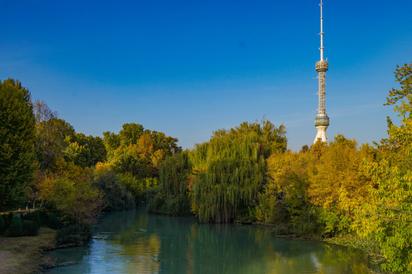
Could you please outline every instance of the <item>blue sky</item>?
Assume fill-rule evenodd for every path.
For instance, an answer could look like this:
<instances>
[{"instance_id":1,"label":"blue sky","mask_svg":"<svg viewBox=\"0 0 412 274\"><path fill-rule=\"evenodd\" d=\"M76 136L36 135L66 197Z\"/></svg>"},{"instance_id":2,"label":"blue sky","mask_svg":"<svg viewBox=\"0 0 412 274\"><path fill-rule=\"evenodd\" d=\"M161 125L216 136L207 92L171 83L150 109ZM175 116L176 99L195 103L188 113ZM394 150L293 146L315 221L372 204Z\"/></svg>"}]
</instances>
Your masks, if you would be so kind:
<instances>
[{"instance_id":1,"label":"blue sky","mask_svg":"<svg viewBox=\"0 0 412 274\"><path fill-rule=\"evenodd\" d=\"M164 0L108 1L0 0L1 17L0 58L0 78L17 78L31 91L33 98L43 100L78 131L100 136L104 130L118 131L124 122L139 122L147 128L163 131L178 138L181 146L188 147L207 140L215 129L235 127L241 122L268 119L277 124L285 123L290 148L295 149L312 142L315 135L314 121L317 101L316 95L317 83L314 65L319 58L319 13L317 0L278 1L248 0L168 1ZM325 0L326 55L330 64L327 80L327 110L332 122L328 132L330 137L342 133L363 143L377 140L386 135L385 117L392 112L383 105L388 90L395 85L393 73L396 65L412 61L412 0L377 1L367 0Z\"/></svg>"}]
</instances>

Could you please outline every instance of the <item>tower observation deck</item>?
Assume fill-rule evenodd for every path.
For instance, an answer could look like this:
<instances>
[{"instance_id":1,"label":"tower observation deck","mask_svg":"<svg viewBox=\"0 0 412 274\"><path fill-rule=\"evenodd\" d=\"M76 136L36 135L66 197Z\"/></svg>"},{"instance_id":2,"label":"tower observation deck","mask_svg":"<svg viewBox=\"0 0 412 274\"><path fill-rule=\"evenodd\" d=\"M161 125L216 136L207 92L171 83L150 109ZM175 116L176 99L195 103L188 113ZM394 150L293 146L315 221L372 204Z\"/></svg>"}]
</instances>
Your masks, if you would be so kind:
<instances>
[{"instance_id":1,"label":"tower observation deck","mask_svg":"<svg viewBox=\"0 0 412 274\"><path fill-rule=\"evenodd\" d=\"M326 142L327 138L326 131L329 125L330 120L326 113L326 73L328 70L328 62L324 58L324 42L323 19L323 0L320 0L320 60L316 64L316 70L318 74L318 107L317 114L315 120L315 125L317 132L314 142L315 143L319 141Z\"/></svg>"}]
</instances>

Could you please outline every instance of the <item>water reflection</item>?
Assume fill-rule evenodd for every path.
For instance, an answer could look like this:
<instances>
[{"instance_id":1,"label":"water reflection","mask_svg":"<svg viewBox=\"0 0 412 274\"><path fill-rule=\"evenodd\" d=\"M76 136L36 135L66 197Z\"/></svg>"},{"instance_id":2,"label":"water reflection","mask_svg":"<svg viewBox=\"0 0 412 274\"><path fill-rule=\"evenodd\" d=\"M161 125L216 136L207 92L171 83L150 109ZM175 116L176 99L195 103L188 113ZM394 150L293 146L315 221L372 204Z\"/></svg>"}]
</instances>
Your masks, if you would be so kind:
<instances>
[{"instance_id":1,"label":"water reflection","mask_svg":"<svg viewBox=\"0 0 412 274\"><path fill-rule=\"evenodd\" d=\"M343 273L364 274L369 272L366 257L357 251L311 241L303 241L280 239L274 238L269 229L262 227L227 225L207 225L197 224L192 218L172 218L164 216L149 215L142 211L114 213L107 216L100 222L94 234L95 236L90 247L55 251L54 255L60 262L76 262L76 264L54 269L49 273L132 273L153 274L157 273L178 274L274 274L295 273L316 273L323 274L332 273L336 274Z\"/></svg>"}]
</instances>

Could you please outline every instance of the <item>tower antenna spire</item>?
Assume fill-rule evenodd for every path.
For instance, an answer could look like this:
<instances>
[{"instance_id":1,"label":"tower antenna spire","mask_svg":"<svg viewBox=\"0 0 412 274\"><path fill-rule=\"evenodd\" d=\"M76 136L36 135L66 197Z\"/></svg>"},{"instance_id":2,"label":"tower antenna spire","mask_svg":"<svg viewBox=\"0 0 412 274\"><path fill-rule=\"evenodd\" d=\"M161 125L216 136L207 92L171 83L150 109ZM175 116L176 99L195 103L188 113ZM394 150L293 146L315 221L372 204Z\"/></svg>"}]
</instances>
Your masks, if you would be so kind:
<instances>
[{"instance_id":1,"label":"tower antenna spire","mask_svg":"<svg viewBox=\"0 0 412 274\"><path fill-rule=\"evenodd\" d=\"M320 60L323 61L324 59L324 38L323 21L323 0L320 0Z\"/></svg>"}]
</instances>

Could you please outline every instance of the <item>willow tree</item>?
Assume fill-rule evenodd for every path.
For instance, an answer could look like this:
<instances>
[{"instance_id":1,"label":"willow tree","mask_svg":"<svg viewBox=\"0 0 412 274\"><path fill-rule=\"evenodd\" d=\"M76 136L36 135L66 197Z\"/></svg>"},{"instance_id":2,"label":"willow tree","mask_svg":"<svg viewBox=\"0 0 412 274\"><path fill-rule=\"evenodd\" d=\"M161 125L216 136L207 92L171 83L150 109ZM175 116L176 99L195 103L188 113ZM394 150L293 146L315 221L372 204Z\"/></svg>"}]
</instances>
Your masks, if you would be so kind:
<instances>
[{"instance_id":1,"label":"willow tree","mask_svg":"<svg viewBox=\"0 0 412 274\"><path fill-rule=\"evenodd\" d=\"M184 151L168 157L160 164L159 189L150 203L150 211L172 215L186 215L190 213L189 186L191 167L187 151Z\"/></svg>"},{"instance_id":2,"label":"willow tree","mask_svg":"<svg viewBox=\"0 0 412 274\"><path fill-rule=\"evenodd\" d=\"M286 148L285 130L283 126L277 127L268 121L262 123L243 123L234 129L216 131L209 142L197 146L191 153L190 157L193 165L192 200L192 210L202 222L216 222L221 223L232 222L236 220L250 220L252 212L257 203L258 195L265 183L266 165L266 157L275 152L284 152Z\"/></svg>"}]
</instances>

